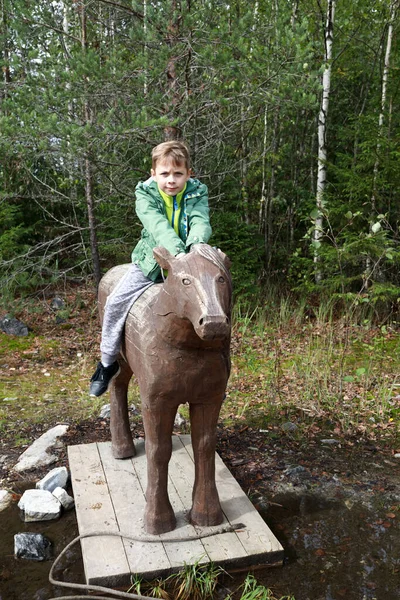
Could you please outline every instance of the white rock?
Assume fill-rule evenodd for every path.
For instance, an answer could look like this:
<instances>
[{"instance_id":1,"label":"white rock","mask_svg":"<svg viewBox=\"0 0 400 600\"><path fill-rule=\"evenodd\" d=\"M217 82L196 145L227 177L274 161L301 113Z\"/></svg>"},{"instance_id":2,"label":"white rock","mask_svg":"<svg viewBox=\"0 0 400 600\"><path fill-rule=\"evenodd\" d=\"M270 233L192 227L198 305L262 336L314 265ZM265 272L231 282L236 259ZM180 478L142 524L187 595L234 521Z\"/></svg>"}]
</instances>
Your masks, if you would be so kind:
<instances>
[{"instance_id":1,"label":"white rock","mask_svg":"<svg viewBox=\"0 0 400 600\"><path fill-rule=\"evenodd\" d=\"M400 459L400 453L396 453L395 455L394 453L394 458Z\"/></svg>"},{"instance_id":2,"label":"white rock","mask_svg":"<svg viewBox=\"0 0 400 600\"><path fill-rule=\"evenodd\" d=\"M99 418L105 419L106 418L110 418L111 406L110 404L106 404L102 406Z\"/></svg>"},{"instance_id":3,"label":"white rock","mask_svg":"<svg viewBox=\"0 0 400 600\"><path fill-rule=\"evenodd\" d=\"M19 458L17 463L13 469L19 472L51 464L57 460L57 456L55 456L46 451L56 444L58 438L65 434L69 427L68 425L58 425L49 430L34 442Z\"/></svg>"},{"instance_id":4,"label":"white rock","mask_svg":"<svg viewBox=\"0 0 400 600\"><path fill-rule=\"evenodd\" d=\"M65 510L73 509L74 505L74 499L61 487L57 487L52 493L57 499L61 504Z\"/></svg>"},{"instance_id":5,"label":"white rock","mask_svg":"<svg viewBox=\"0 0 400 600\"><path fill-rule=\"evenodd\" d=\"M66 487L68 480L68 471L66 467L60 467L53 469L41 480L36 483L36 488L38 489L47 490L51 492L59 487L64 488Z\"/></svg>"},{"instance_id":6,"label":"white rock","mask_svg":"<svg viewBox=\"0 0 400 600\"><path fill-rule=\"evenodd\" d=\"M18 504L19 508L24 511L24 521L27 522L51 520L59 517L61 510L61 503L55 498L51 492L44 490L29 489L25 491Z\"/></svg>"},{"instance_id":7,"label":"white rock","mask_svg":"<svg viewBox=\"0 0 400 600\"><path fill-rule=\"evenodd\" d=\"M179 428L180 427L186 424L186 421L184 417L178 412L177 411L174 422L174 426Z\"/></svg>"},{"instance_id":8,"label":"white rock","mask_svg":"<svg viewBox=\"0 0 400 600\"><path fill-rule=\"evenodd\" d=\"M4 510L11 504L12 500L12 494L7 491L8 490L0 489L0 512Z\"/></svg>"}]
</instances>

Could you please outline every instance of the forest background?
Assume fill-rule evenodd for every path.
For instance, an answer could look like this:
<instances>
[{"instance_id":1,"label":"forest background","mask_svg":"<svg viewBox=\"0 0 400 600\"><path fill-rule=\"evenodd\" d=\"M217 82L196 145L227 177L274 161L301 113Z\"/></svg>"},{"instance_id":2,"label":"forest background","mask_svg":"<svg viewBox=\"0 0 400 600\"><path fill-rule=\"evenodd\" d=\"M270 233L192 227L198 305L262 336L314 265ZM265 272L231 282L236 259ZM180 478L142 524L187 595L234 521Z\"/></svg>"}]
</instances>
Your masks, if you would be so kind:
<instances>
[{"instance_id":1,"label":"forest background","mask_svg":"<svg viewBox=\"0 0 400 600\"><path fill-rule=\"evenodd\" d=\"M126 262L141 229L134 211L134 186L149 175L151 147L166 139L184 137L192 151L194 174L209 186L213 235L211 243L221 247L232 257L236 296L255 294L262 283L307 295L326 294L342 301L395 308L400 295L399 204L400 167L399 154L399 83L398 1L346 0L337 4L332 0L225 2L220 0L58 1L1 0L0 177L0 284L4 297L62 278L100 278L102 271L116 263Z\"/></svg>"}]
</instances>

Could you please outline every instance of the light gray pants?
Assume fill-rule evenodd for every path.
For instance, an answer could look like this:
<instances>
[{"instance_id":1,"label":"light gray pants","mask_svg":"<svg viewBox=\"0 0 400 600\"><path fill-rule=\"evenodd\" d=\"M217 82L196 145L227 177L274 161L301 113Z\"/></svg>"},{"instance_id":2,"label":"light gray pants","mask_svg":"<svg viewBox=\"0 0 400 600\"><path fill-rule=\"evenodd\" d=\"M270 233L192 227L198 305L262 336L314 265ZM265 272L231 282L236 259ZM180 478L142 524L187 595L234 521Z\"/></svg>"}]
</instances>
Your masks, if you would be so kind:
<instances>
[{"instance_id":1,"label":"light gray pants","mask_svg":"<svg viewBox=\"0 0 400 600\"><path fill-rule=\"evenodd\" d=\"M124 329L126 319L130 309L134 303L145 290L154 285L154 282L144 275L138 265L132 264L127 272L122 278L108 297L106 302L102 328L102 335L100 348L101 352L101 361L104 366L108 366L116 360L120 350Z\"/></svg>"}]
</instances>

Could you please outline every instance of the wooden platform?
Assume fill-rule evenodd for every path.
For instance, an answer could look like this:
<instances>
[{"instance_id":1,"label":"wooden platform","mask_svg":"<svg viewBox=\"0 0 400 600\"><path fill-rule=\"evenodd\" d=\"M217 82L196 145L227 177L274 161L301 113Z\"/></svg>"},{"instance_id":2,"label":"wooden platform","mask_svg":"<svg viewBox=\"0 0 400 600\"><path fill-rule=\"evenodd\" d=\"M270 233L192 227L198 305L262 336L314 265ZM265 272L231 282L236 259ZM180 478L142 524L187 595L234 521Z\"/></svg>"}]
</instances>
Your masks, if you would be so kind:
<instances>
[{"instance_id":1,"label":"wooden platform","mask_svg":"<svg viewBox=\"0 0 400 600\"><path fill-rule=\"evenodd\" d=\"M136 573L148 579L167 575L182 568L184 564L205 563L212 561L228 570L249 567L255 565L280 565L283 559L283 548L262 519L220 458L216 454L216 480L226 524L244 523L244 527L239 531L222 533L194 541L184 541L185 537L207 533L219 528L195 528L186 521L186 514L190 508L194 469L190 436L173 436L173 452L169 467L169 496L177 518L177 527L174 531L154 537L154 543L133 541L116 537L95 537L82 540L82 552L87 583L109 586L129 585L131 573ZM123 532L134 536L146 535L143 528L143 516L145 504L146 474L146 464L143 440L139 440L136 444L137 455L134 459L117 460L112 457L111 442L72 446L68 448L70 468L80 535L95 531ZM183 541L167 541L172 538L182 538Z\"/></svg>"}]
</instances>

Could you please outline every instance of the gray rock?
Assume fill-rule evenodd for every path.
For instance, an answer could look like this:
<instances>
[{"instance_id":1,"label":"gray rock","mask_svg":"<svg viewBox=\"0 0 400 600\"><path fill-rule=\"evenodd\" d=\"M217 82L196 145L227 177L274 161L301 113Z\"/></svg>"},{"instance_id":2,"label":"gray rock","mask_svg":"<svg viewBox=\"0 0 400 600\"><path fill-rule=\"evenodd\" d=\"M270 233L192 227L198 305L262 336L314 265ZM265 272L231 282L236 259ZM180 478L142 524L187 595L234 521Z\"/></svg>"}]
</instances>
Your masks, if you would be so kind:
<instances>
[{"instance_id":1,"label":"gray rock","mask_svg":"<svg viewBox=\"0 0 400 600\"><path fill-rule=\"evenodd\" d=\"M22 336L27 336L29 332L28 327L23 323L17 319L7 315L0 320L0 329L5 333L9 335Z\"/></svg>"},{"instance_id":2,"label":"gray rock","mask_svg":"<svg viewBox=\"0 0 400 600\"><path fill-rule=\"evenodd\" d=\"M295 423L291 422L286 422L288 423L284 423L281 427L284 432L293 432L297 430L298 428L298 427Z\"/></svg>"},{"instance_id":3,"label":"gray rock","mask_svg":"<svg viewBox=\"0 0 400 600\"><path fill-rule=\"evenodd\" d=\"M47 452L47 450L56 445L58 438L65 434L69 427L68 425L58 425L49 430L34 442L19 458L17 463L14 467L14 470L19 472L35 468L42 466L46 466L53 463L57 460L57 457Z\"/></svg>"},{"instance_id":4,"label":"gray rock","mask_svg":"<svg viewBox=\"0 0 400 600\"><path fill-rule=\"evenodd\" d=\"M179 428L186 424L186 421L184 417L178 412L177 412L174 423L174 426Z\"/></svg>"},{"instance_id":5,"label":"gray rock","mask_svg":"<svg viewBox=\"0 0 400 600\"><path fill-rule=\"evenodd\" d=\"M18 507L24 512L24 521L29 522L44 521L56 519L59 517L61 510L61 505L57 498L53 496L51 492L44 490L29 489L25 491L18 504Z\"/></svg>"},{"instance_id":6,"label":"gray rock","mask_svg":"<svg viewBox=\"0 0 400 600\"><path fill-rule=\"evenodd\" d=\"M330 438L328 439L323 439L321 440L321 444L328 445L333 445L340 444L340 441L335 439Z\"/></svg>"},{"instance_id":7,"label":"gray rock","mask_svg":"<svg viewBox=\"0 0 400 600\"><path fill-rule=\"evenodd\" d=\"M52 492L58 487L65 488L67 484L68 480L68 471L66 467L59 467L54 469L53 469L42 479L36 483L36 489L46 490Z\"/></svg>"},{"instance_id":8,"label":"gray rock","mask_svg":"<svg viewBox=\"0 0 400 600\"><path fill-rule=\"evenodd\" d=\"M289 476L297 476L299 475L304 476L309 475L309 474L308 470L304 467L300 465L296 465L298 466L292 466L287 468L284 472Z\"/></svg>"},{"instance_id":9,"label":"gray rock","mask_svg":"<svg viewBox=\"0 0 400 600\"><path fill-rule=\"evenodd\" d=\"M106 404L102 406L101 411L99 417L103 419L110 418L111 407L110 404Z\"/></svg>"},{"instance_id":10,"label":"gray rock","mask_svg":"<svg viewBox=\"0 0 400 600\"><path fill-rule=\"evenodd\" d=\"M11 504L12 500L12 494L7 491L8 490L0 489L0 512L4 510Z\"/></svg>"},{"instance_id":11,"label":"gray rock","mask_svg":"<svg viewBox=\"0 0 400 600\"><path fill-rule=\"evenodd\" d=\"M52 555L52 543L48 538L40 534L30 533L19 533L14 536L14 553L17 558L20 558L37 561L42 561L51 559Z\"/></svg>"},{"instance_id":12,"label":"gray rock","mask_svg":"<svg viewBox=\"0 0 400 600\"><path fill-rule=\"evenodd\" d=\"M63 299L57 296L55 297L54 297L51 303L51 308L55 310L60 310L64 308L65 308L65 303Z\"/></svg>"},{"instance_id":13,"label":"gray rock","mask_svg":"<svg viewBox=\"0 0 400 600\"><path fill-rule=\"evenodd\" d=\"M57 498L57 499L61 504L65 510L69 510L73 508L74 506L74 500L62 487L58 487L52 491L53 496Z\"/></svg>"}]
</instances>

